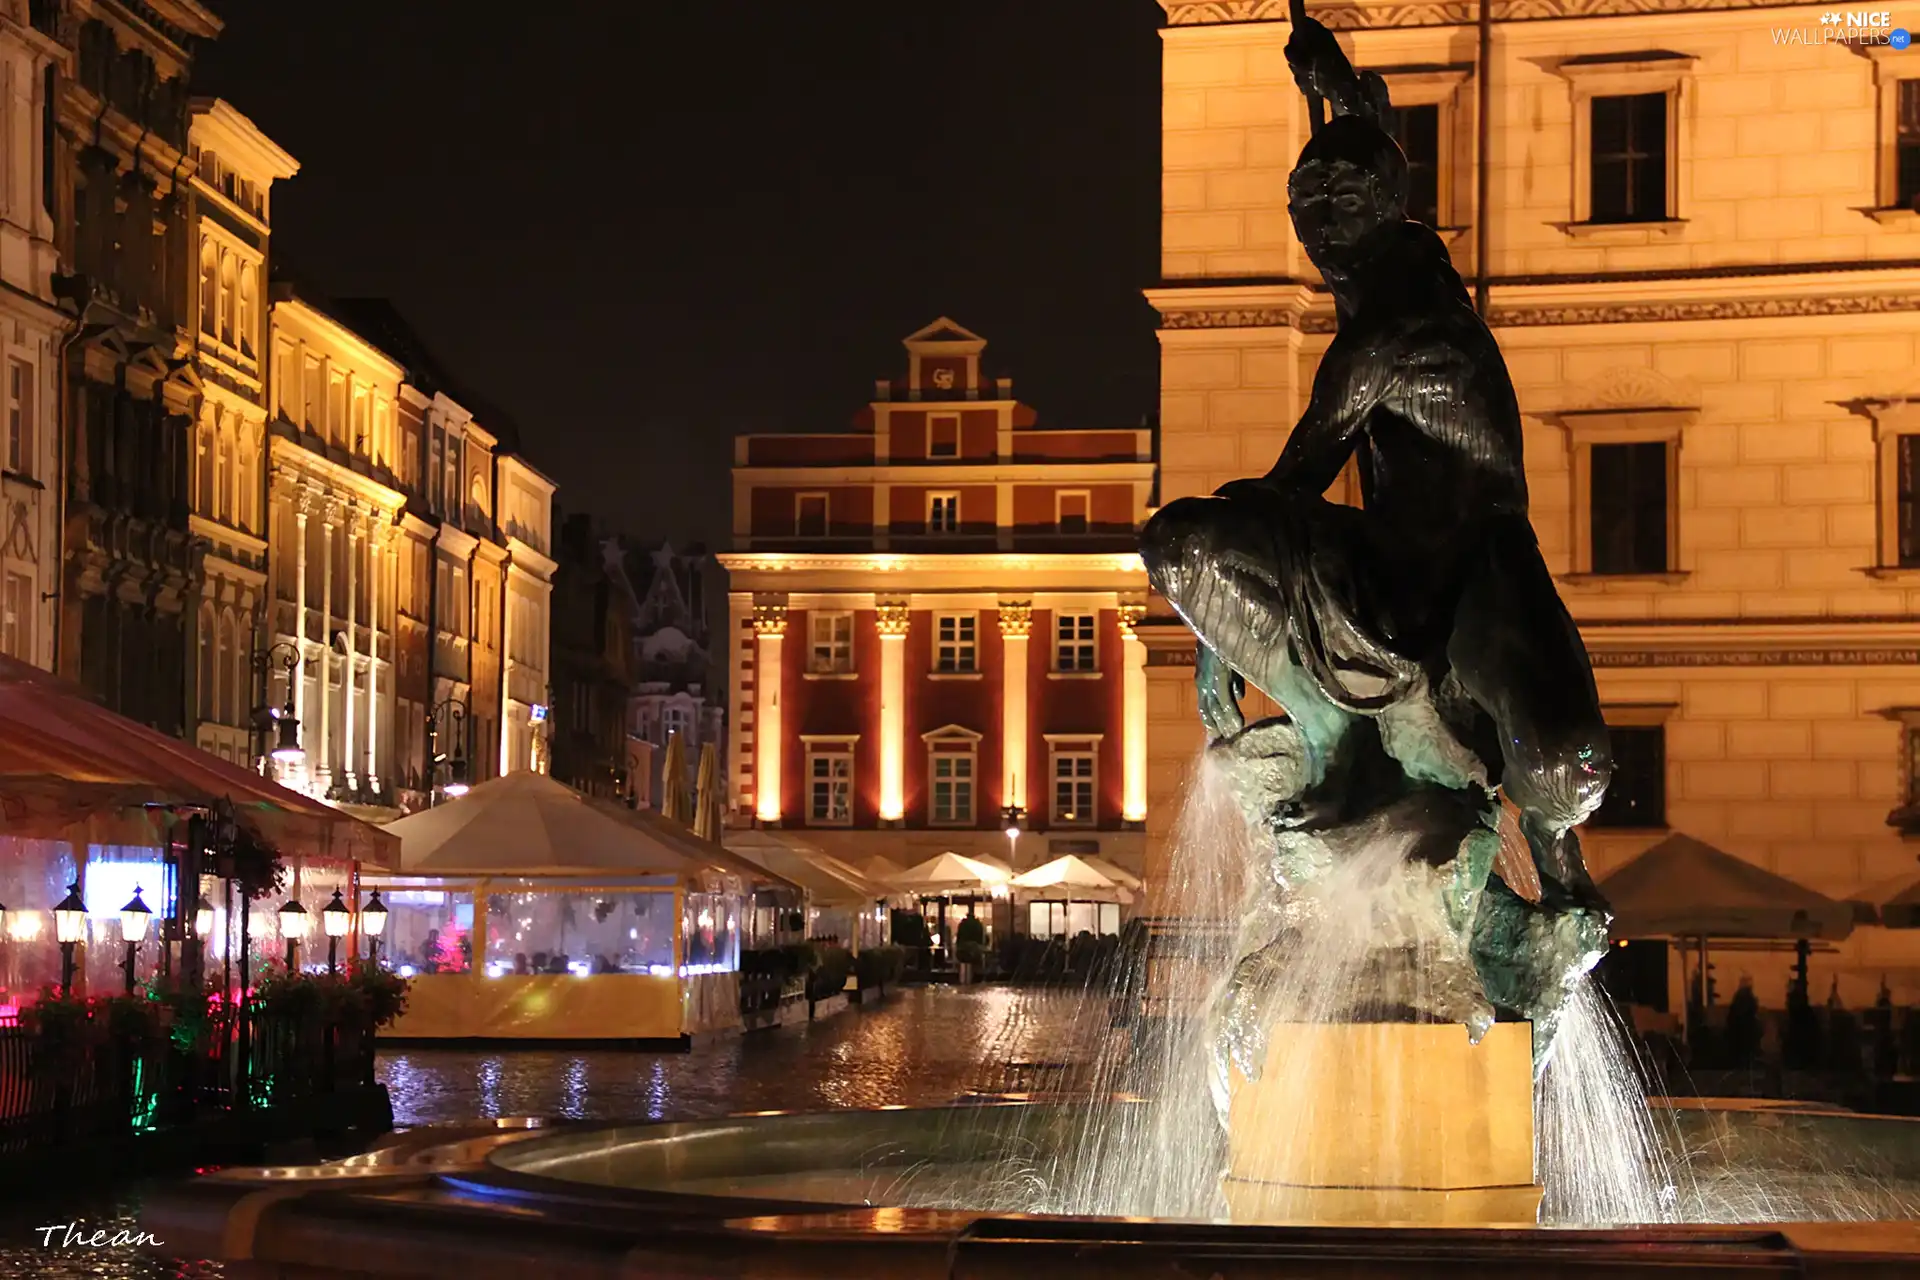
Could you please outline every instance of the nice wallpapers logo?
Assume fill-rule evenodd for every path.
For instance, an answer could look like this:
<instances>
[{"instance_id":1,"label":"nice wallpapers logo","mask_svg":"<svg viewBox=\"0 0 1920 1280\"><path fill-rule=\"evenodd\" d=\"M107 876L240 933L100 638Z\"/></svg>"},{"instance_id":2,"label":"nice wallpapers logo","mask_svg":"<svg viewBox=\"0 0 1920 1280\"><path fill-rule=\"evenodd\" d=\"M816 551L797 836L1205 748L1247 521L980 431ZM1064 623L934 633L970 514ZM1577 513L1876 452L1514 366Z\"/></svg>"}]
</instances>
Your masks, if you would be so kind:
<instances>
[{"instance_id":1,"label":"nice wallpapers logo","mask_svg":"<svg viewBox=\"0 0 1920 1280\"><path fill-rule=\"evenodd\" d=\"M1907 49L1911 42L1909 29L1894 27L1891 11L1822 11L1818 26L1774 28L1773 37L1775 45L1816 45L1883 46L1897 51Z\"/></svg>"}]
</instances>

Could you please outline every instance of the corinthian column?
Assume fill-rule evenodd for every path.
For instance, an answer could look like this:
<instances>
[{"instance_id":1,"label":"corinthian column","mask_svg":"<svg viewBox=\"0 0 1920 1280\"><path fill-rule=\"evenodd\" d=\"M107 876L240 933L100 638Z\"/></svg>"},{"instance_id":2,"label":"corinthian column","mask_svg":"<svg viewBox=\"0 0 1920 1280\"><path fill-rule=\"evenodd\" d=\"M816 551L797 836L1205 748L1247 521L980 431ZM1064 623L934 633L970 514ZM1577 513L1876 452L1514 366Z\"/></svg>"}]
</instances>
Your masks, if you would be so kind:
<instances>
[{"instance_id":1,"label":"corinthian column","mask_svg":"<svg viewBox=\"0 0 1920 1280\"><path fill-rule=\"evenodd\" d=\"M1145 645L1134 629L1145 613L1144 603L1122 601L1119 607L1119 623L1122 637L1123 671L1123 729L1122 752L1123 777L1122 818L1129 822L1144 822L1147 816L1146 747L1146 715L1147 689Z\"/></svg>"},{"instance_id":2,"label":"corinthian column","mask_svg":"<svg viewBox=\"0 0 1920 1280\"><path fill-rule=\"evenodd\" d=\"M782 673L782 644L787 625L787 607L782 604L755 605L756 669L755 741L756 745L756 815L762 823L778 824L782 815L781 772L782 745L780 692Z\"/></svg>"},{"instance_id":3,"label":"corinthian column","mask_svg":"<svg viewBox=\"0 0 1920 1280\"><path fill-rule=\"evenodd\" d=\"M349 785L353 785L362 771L359 745L355 734L357 705L357 592L358 562L362 543L362 514L356 504L349 507L346 528L345 586L346 608L343 707L343 765Z\"/></svg>"},{"instance_id":4,"label":"corinthian column","mask_svg":"<svg viewBox=\"0 0 1920 1280\"><path fill-rule=\"evenodd\" d=\"M382 586L387 574L388 525L377 515L370 527L368 545L370 598L368 670L366 696L366 748L365 769L368 787L377 789L379 781L379 683L378 678L382 613Z\"/></svg>"},{"instance_id":5,"label":"corinthian column","mask_svg":"<svg viewBox=\"0 0 1920 1280\"><path fill-rule=\"evenodd\" d=\"M1028 709L1027 703L1029 648L1032 623L1030 602L1001 601L998 607L998 617L1003 646L1002 719L1003 805L1024 807L1025 787L1027 783Z\"/></svg>"},{"instance_id":6,"label":"corinthian column","mask_svg":"<svg viewBox=\"0 0 1920 1280\"><path fill-rule=\"evenodd\" d=\"M303 743L309 750L301 759L299 767L311 777L312 765L310 723L308 719L305 671L308 659L306 639L308 524L311 496L305 486L297 483L292 495L295 505L296 582L295 587L295 643L300 662L289 677L293 682L292 699Z\"/></svg>"},{"instance_id":7,"label":"corinthian column","mask_svg":"<svg viewBox=\"0 0 1920 1280\"><path fill-rule=\"evenodd\" d=\"M909 611L906 602L882 602L877 604L877 626L880 642L881 672L880 777L879 818L886 822L899 822L904 816L904 646L909 627Z\"/></svg>"},{"instance_id":8,"label":"corinthian column","mask_svg":"<svg viewBox=\"0 0 1920 1280\"><path fill-rule=\"evenodd\" d=\"M333 567L332 547L335 525L339 517L339 505L330 502L323 512L321 549L323 562L321 603L322 626L316 649L319 665L317 687L319 706L318 765L315 777L323 793L330 788L333 776L331 697L331 638L329 629L334 613L332 601Z\"/></svg>"}]
</instances>

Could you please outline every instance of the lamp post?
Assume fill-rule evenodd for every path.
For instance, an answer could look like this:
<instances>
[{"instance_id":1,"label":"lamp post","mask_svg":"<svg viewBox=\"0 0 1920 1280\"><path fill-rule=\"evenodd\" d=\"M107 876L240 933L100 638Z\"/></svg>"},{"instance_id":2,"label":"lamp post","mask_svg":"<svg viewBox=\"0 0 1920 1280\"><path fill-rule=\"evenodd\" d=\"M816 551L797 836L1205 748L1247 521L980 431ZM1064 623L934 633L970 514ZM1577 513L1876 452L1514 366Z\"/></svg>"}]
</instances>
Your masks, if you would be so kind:
<instances>
[{"instance_id":1,"label":"lamp post","mask_svg":"<svg viewBox=\"0 0 1920 1280\"><path fill-rule=\"evenodd\" d=\"M289 973L297 972L299 943L307 934L311 921L306 909L295 899L289 899L279 910L279 921L286 948L285 953L286 966Z\"/></svg>"},{"instance_id":2,"label":"lamp post","mask_svg":"<svg viewBox=\"0 0 1920 1280\"><path fill-rule=\"evenodd\" d=\"M74 969L74 947L84 939L86 924L85 904L80 894L80 883L71 883L68 895L57 904L53 911L56 936L62 954L62 972L61 989L63 997L70 995Z\"/></svg>"},{"instance_id":3,"label":"lamp post","mask_svg":"<svg viewBox=\"0 0 1920 1280\"><path fill-rule=\"evenodd\" d=\"M1017 843L1026 814L1023 807L1016 804L1010 804L1003 807L1000 814L1002 827L1009 840L1010 851L1009 856L1009 865L1014 864L1017 848Z\"/></svg>"},{"instance_id":4,"label":"lamp post","mask_svg":"<svg viewBox=\"0 0 1920 1280\"><path fill-rule=\"evenodd\" d=\"M469 791L469 776L466 746L468 707L465 701L451 696L432 707L428 714L429 790L429 805L436 804L439 798L457 798ZM451 753L442 750L441 740L443 727L451 743ZM439 770L444 763L446 770L444 782L440 781Z\"/></svg>"},{"instance_id":5,"label":"lamp post","mask_svg":"<svg viewBox=\"0 0 1920 1280\"><path fill-rule=\"evenodd\" d=\"M264 750L257 752L263 774L269 772L266 757L283 764L301 760L305 754L299 739L299 721L295 715L294 679L301 662L300 652L294 644L281 640L257 657L256 662L263 675L262 703L253 713L254 732L264 738ZM266 701L268 683L276 666L285 673L285 702L279 706L273 706Z\"/></svg>"},{"instance_id":6,"label":"lamp post","mask_svg":"<svg viewBox=\"0 0 1920 1280\"><path fill-rule=\"evenodd\" d=\"M369 941L369 957L371 964L377 967L379 939L387 922L388 910L380 898L379 891L375 889L363 907L361 913L362 929Z\"/></svg>"},{"instance_id":7,"label":"lamp post","mask_svg":"<svg viewBox=\"0 0 1920 1280\"><path fill-rule=\"evenodd\" d=\"M135 987L137 950L146 935L152 913L142 899L140 886L136 885L133 897L119 912L123 940L126 947L124 964L125 992L131 996Z\"/></svg>"},{"instance_id":8,"label":"lamp post","mask_svg":"<svg viewBox=\"0 0 1920 1280\"><path fill-rule=\"evenodd\" d=\"M341 892L336 888L330 901L321 911L324 932L328 940L328 971L330 975L337 974L337 950L339 939L347 933L351 918L350 909L343 903Z\"/></svg>"}]
</instances>

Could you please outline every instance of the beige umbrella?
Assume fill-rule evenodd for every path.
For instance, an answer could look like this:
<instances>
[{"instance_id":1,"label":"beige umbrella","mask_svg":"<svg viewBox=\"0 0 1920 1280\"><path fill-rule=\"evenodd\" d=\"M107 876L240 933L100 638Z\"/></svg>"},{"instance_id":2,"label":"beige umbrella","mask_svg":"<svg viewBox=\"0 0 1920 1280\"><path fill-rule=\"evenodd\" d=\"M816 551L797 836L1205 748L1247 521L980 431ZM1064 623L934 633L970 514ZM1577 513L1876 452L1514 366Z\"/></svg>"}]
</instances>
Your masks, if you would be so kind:
<instances>
[{"instance_id":1,"label":"beige umbrella","mask_svg":"<svg viewBox=\"0 0 1920 1280\"><path fill-rule=\"evenodd\" d=\"M709 840L719 840L721 833L721 807L719 765L715 745L710 741L703 745L698 768L693 829L695 834Z\"/></svg>"},{"instance_id":2,"label":"beige umbrella","mask_svg":"<svg viewBox=\"0 0 1920 1280\"><path fill-rule=\"evenodd\" d=\"M685 751L681 734L671 733L666 749L663 767L662 815L684 825L689 825L693 817L685 782Z\"/></svg>"},{"instance_id":3,"label":"beige umbrella","mask_svg":"<svg viewBox=\"0 0 1920 1280\"><path fill-rule=\"evenodd\" d=\"M1007 884L1009 877L997 869L971 858L947 851L896 874L890 880L894 887L909 892L931 895L947 891L984 891Z\"/></svg>"},{"instance_id":4,"label":"beige umbrella","mask_svg":"<svg viewBox=\"0 0 1920 1280\"><path fill-rule=\"evenodd\" d=\"M1071 901L1112 901L1129 904L1131 896L1127 889L1074 855L1064 855L1012 879L1013 888L1025 890L1055 890Z\"/></svg>"}]
</instances>

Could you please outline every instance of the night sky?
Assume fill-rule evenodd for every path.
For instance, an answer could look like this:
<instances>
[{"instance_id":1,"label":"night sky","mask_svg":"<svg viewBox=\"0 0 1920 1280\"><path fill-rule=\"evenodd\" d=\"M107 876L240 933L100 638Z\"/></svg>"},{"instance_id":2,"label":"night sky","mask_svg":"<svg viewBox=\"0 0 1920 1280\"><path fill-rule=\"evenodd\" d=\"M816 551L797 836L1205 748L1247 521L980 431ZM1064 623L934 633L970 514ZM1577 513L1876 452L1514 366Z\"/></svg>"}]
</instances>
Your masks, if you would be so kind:
<instances>
[{"instance_id":1,"label":"night sky","mask_svg":"<svg viewBox=\"0 0 1920 1280\"><path fill-rule=\"evenodd\" d=\"M944 312L988 339L987 363L1053 426L1138 425L1156 406L1155 319L1139 293L1157 273L1160 7L1152 0L841 0L837 3L571 0L472 6L436 0L332 0L322 5L230 0L225 35L200 51L195 90L226 97L302 163L301 174L273 191L274 257L329 294L390 296L459 381L518 420L528 456L561 484L561 503L638 536L727 545L730 441L738 431L841 430L871 395L872 381L904 369L899 339Z\"/></svg>"}]
</instances>

